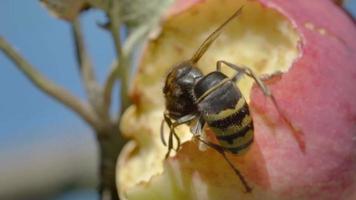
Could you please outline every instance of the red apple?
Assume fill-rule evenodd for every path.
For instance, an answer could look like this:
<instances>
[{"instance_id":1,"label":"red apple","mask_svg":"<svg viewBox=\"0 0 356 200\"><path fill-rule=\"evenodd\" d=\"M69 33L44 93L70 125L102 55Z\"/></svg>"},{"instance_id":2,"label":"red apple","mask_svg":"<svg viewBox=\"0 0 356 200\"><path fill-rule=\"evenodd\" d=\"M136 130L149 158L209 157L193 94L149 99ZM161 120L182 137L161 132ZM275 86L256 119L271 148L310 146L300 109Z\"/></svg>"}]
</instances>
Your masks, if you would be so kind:
<instances>
[{"instance_id":1,"label":"red apple","mask_svg":"<svg viewBox=\"0 0 356 200\"><path fill-rule=\"evenodd\" d=\"M173 7L165 17L160 34L148 42L135 79L132 94L134 104L124 114L121 127L125 135L132 139L126 146L120 156L117 179L120 196L124 199L278 199L291 200L295 199L348 200L356 199L356 102L351 95L356 95L356 28L352 19L330 0L308 1L259 0L253 1L218 0L194 1L180 1L180 7ZM217 60L226 60L233 63L249 66L259 75L271 75L281 72L265 81L275 97L281 112L279 113L269 98L265 97L253 81L247 78L240 81L238 85L249 102L255 128L255 141L247 153L241 156L229 155L235 166L239 169L253 189L252 193L245 193L240 181L220 155L211 149L201 151L197 142L191 139L191 134L187 126L178 127L177 131L184 142L178 152L168 159L164 160L166 149L161 143L159 136L159 129L164 109L164 101L162 91L164 77L171 66L184 60L189 59L204 39L242 4L245 5L242 15L228 26L199 62L197 66L206 73L213 71ZM288 119L295 130L290 127L282 117L281 113ZM206 132L211 133L207 127Z\"/></svg>"}]
</instances>

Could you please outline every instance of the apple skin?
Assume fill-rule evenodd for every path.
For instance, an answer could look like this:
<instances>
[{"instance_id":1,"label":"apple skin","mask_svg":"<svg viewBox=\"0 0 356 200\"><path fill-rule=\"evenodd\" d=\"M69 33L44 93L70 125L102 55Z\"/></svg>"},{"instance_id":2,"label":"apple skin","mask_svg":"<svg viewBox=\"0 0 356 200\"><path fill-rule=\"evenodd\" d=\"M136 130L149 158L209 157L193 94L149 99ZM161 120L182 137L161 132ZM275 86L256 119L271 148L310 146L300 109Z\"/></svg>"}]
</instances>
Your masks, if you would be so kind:
<instances>
[{"instance_id":1,"label":"apple skin","mask_svg":"<svg viewBox=\"0 0 356 200\"><path fill-rule=\"evenodd\" d=\"M263 101L264 97L255 87L252 93L251 106L256 112L256 140L268 169L268 179L271 184L268 188L290 199L352 199L355 195L356 164L355 160L356 150L356 103L349 94L355 94L356 72L355 63L356 37L355 25L338 7L327 1L260 1L267 6L276 8L288 18L293 21L302 37L301 56L293 65L289 72L283 75L279 81L269 85L275 93L279 105L291 121L296 124L303 134L306 148L305 152L301 152L293 139L288 137L288 131L277 126L272 130L269 125L259 120L257 113L262 113L269 109L265 107ZM251 174L256 173L247 169Z\"/></svg>"},{"instance_id":2,"label":"apple skin","mask_svg":"<svg viewBox=\"0 0 356 200\"><path fill-rule=\"evenodd\" d=\"M351 200L356 199L356 100L352 98L356 93L356 26L346 13L331 1L315 1L301 0L295 1L273 0L258 0L263 6L274 9L283 15L293 24L301 38L299 49L300 55L287 72L265 81L273 93L280 109L296 130L291 129L272 104L255 85L251 91L250 106L255 128L255 140L250 150L243 156L228 155L229 157L243 174L254 189L251 194L244 193L241 184L218 153L212 150L200 151L196 141L185 142L175 156L165 161L163 172L128 189L119 181L119 191L124 199L257 199L294 199ZM122 126L125 133L129 122L124 118L133 117L132 113L149 112L141 96L144 89L135 84L132 96L136 106L127 112L132 114L124 117ZM137 159L134 152L145 144L136 141L136 145L130 142L121 155L118 170L119 177L130 159ZM173 17L178 12L184 12L189 6L172 8L166 18ZM186 0L179 3L192 6L196 3L205 3L205 1L190 1ZM126 135L137 140L131 133Z\"/></svg>"}]
</instances>

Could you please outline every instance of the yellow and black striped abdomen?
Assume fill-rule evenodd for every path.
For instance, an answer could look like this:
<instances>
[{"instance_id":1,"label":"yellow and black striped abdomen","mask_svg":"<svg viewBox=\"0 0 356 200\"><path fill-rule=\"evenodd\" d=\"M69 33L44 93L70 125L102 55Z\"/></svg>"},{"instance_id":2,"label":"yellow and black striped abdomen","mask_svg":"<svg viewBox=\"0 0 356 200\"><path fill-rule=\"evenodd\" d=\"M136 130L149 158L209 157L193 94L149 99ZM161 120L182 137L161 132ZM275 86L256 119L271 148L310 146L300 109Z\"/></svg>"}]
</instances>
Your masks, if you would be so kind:
<instances>
[{"instance_id":1,"label":"yellow and black striped abdomen","mask_svg":"<svg viewBox=\"0 0 356 200\"><path fill-rule=\"evenodd\" d=\"M243 97L241 97L234 108L232 109L223 110L218 113L205 116L205 120L216 136L222 146L232 153L240 154L246 151L253 141L254 134L253 124L252 119L250 115L248 105Z\"/></svg>"},{"instance_id":2,"label":"yellow and black striped abdomen","mask_svg":"<svg viewBox=\"0 0 356 200\"><path fill-rule=\"evenodd\" d=\"M236 86L234 82L228 81L212 92L206 93L211 88L215 85L227 79L226 75L216 71L207 75L196 84L194 92L195 98L197 99L203 96L204 97L198 104L198 109L204 120L209 126L215 134L221 145L227 150L232 153L239 154L247 150L253 141L253 124L248 105L240 91Z\"/></svg>"}]
</instances>

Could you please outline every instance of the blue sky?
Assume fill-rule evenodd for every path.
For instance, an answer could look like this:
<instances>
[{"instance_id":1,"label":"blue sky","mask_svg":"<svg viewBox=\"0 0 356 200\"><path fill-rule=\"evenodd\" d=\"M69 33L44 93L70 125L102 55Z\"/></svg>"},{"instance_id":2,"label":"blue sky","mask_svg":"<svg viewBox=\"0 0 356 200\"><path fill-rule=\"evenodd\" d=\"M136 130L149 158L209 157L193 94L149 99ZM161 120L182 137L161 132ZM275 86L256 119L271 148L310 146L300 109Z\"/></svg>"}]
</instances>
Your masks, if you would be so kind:
<instances>
[{"instance_id":1,"label":"blue sky","mask_svg":"<svg viewBox=\"0 0 356 200\"><path fill-rule=\"evenodd\" d=\"M71 92L80 97L85 97L80 80L72 46L72 39L69 25L65 22L58 20L51 16L35 1L5 0L0 1L0 34L6 38L40 71L55 82L69 89ZM67 124L80 127L85 126L81 120L62 106L37 90L1 53L0 58L1 71L0 90L3 93L0 102L0 108L1 112L0 117L1 124L0 135L0 142L9 141L24 136L24 130L36 129L39 127L47 127L53 125L57 126ZM95 21L104 21L105 17L101 13L95 12L91 12L83 17L86 37L89 42L91 54L95 56L95 62L97 70L102 80L108 67L114 57L110 38L104 31L96 28Z\"/></svg>"},{"instance_id":2,"label":"blue sky","mask_svg":"<svg viewBox=\"0 0 356 200\"><path fill-rule=\"evenodd\" d=\"M50 141L55 144L53 149L47 154L55 159L55 155L60 154L64 143L68 146L74 146L81 140L84 149L88 149L88 153L95 157L95 148L94 137L86 124L73 113L38 90L28 81L4 55L0 52L0 89L1 93L0 106L0 162L12 162L5 156L24 152L20 155L29 157L28 162L32 162L31 152L27 152L23 150L38 147L40 143L46 143ZM80 98L85 98L78 72L73 50L71 33L69 25L65 22L48 15L48 12L39 5L38 1L8 0L0 0L0 35L4 37L26 58L40 71L52 80L66 88ZM102 30L97 28L96 22L105 22L105 17L102 12L90 11L82 17L85 36L94 62L99 80L103 80L114 57L113 47L109 34ZM80 197L81 193L73 192L58 199L89 199ZM93 172L96 166L96 162L91 162L89 166ZM95 190L87 190L82 194L86 197ZM90 161L95 160L90 157ZM94 180L91 176L90 181ZM0 175L2 171L0 166Z\"/></svg>"},{"instance_id":3,"label":"blue sky","mask_svg":"<svg viewBox=\"0 0 356 200\"><path fill-rule=\"evenodd\" d=\"M77 145L73 140L82 141L83 149L88 151L88 155L95 155L95 145L94 138L86 124L73 113L36 89L16 68L4 55L0 53L0 89L1 93L0 104L0 155L11 155L11 153L35 146L42 142L52 141L59 145L51 150L62 153L62 143ZM79 97L84 98L83 88L79 76L73 50L71 33L69 25L65 22L48 15L48 12L39 5L38 1L10 0L0 0L0 34L10 42L40 71L53 81L63 86ZM85 36L94 62L99 80L102 82L114 57L113 47L109 34L97 27L95 22L105 22L105 17L101 12L90 11L82 17ZM95 199L95 192L91 182L89 189L68 193L52 199L58 200L74 199ZM356 15L356 0L350 0L347 4L348 8ZM96 162L90 158L88 167L95 171ZM1 162L7 162L5 157L0 157ZM84 180L95 182L92 177ZM26 156L30 154L22 153Z\"/></svg>"}]
</instances>

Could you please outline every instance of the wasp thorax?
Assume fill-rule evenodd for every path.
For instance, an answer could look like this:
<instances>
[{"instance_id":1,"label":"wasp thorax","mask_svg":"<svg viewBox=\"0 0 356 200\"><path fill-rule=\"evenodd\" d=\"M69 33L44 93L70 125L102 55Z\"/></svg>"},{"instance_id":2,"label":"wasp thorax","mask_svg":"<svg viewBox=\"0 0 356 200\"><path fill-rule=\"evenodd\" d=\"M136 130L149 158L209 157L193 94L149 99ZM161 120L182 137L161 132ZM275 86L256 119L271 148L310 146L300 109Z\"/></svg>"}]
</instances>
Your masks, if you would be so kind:
<instances>
[{"instance_id":1,"label":"wasp thorax","mask_svg":"<svg viewBox=\"0 0 356 200\"><path fill-rule=\"evenodd\" d=\"M163 90L167 110L171 118L176 119L186 115L197 111L197 107L194 103L193 93L193 89L195 82L203 76L201 71L197 68L193 67L192 63L188 62L184 62L179 64L172 69L167 76Z\"/></svg>"}]
</instances>

